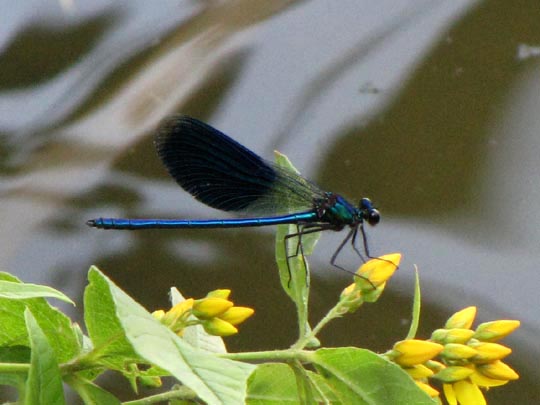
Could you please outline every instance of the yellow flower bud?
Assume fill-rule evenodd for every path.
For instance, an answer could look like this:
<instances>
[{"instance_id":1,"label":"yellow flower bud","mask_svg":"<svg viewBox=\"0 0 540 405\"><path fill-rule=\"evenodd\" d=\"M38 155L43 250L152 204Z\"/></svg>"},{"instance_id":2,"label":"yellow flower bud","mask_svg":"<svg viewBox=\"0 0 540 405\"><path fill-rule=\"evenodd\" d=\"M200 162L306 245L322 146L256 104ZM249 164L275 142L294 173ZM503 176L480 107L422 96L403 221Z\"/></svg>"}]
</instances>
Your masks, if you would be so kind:
<instances>
[{"instance_id":1,"label":"yellow flower bud","mask_svg":"<svg viewBox=\"0 0 540 405\"><path fill-rule=\"evenodd\" d=\"M445 325L446 329L460 328L461 329L470 329L475 318L477 310L476 306L471 306L461 310L457 312L448 319Z\"/></svg>"},{"instance_id":2,"label":"yellow flower bud","mask_svg":"<svg viewBox=\"0 0 540 405\"><path fill-rule=\"evenodd\" d=\"M487 364L479 365L477 367L478 372L486 376L486 377L498 380L515 380L519 378L519 375L510 367L501 361L499 360Z\"/></svg>"},{"instance_id":3,"label":"yellow flower bud","mask_svg":"<svg viewBox=\"0 0 540 405\"><path fill-rule=\"evenodd\" d=\"M363 303L362 292L358 287L356 283L352 283L343 290L340 296L340 304L342 308L340 310L340 315L348 312L352 313L356 311Z\"/></svg>"},{"instance_id":4,"label":"yellow flower bud","mask_svg":"<svg viewBox=\"0 0 540 405\"><path fill-rule=\"evenodd\" d=\"M385 261L391 266L395 267L395 268L399 267L402 255L399 253L391 253L393 254L388 254L380 256L379 257L380 260Z\"/></svg>"},{"instance_id":5,"label":"yellow flower bud","mask_svg":"<svg viewBox=\"0 0 540 405\"><path fill-rule=\"evenodd\" d=\"M229 336L237 333L239 331L234 326L227 322L218 318L211 318L213 319L206 320L201 323L206 332L212 335L217 336Z\"/></svg>"},{"instance_id":6,"label":"yellow flower bud","mask_svg":"<svg viewBox=\"0 0 540 405\"><path fill-rule=\"evenodd\" d=\"M352 295L356 295L358 290L356 288L356 284L354 283L352 283L344 289L343 290L340 296L341 299L347 298Z\"/></svg>"},{"instance_id":7,"label":"yellow flower bud","mask_svg":"<svg viewBox=\"0 0 540 405\"><path fill-rule=\"evenodd\" d=\"M513 351L507 347L500 344L487 342L472 342L468 345L476 349L477 353L471 360L475 363L482 363L491 362L496 360L500 360L509 355Z\"/></svg>"},{"instance_id":8,"label":"yellow flower bud","mask_svg":"<svg viewBox=\"0 0 540 405\"><path fill-rule=\"evenodd\" d=\"M229 289L217 289L208 293L206 296L208 298L212 297L213 298L221 298L226 300L228 299L231 292L231 290Z\"/></svg>"},{"instance_id":9,"label":"yellow flower bud","mask_svg":"<svg viewBox=\"0 0 540 405\"><path fill-rule=\"evenodd\" d=\"M478 386L490 388L488 387L494 387L503 385L507 384L509 380L499 380L490 378L477 371L474 372L469 378L473 383L478 385Z\"/></svg>"},{"instance_id":10,"label":"yellow flower bud","mask_svg":"<svg viewBox=\"0 0 540 405\"><path fill-rule=\"evenodd\" d=\"M453 384L453 389L457 400L459 404L464 405L487 405L483 394L476 384L474 384L467 380L462 380Z\"/></svg>"},{"instance_id":11,"label":"yellow flower bud","mask_svg":"<svg viewBox=\"0 0 540 405\"><path fill-rule=\"evenodd\" d=\"M254 311L252 308L244 307L239 307L233 306L225 312L219 316L219 318L233 325L237 325L243 322L252 315L253 315Z\"/></svg>"},{"instance_id":12,"label":"yellow flower bud","mask_svg":"<svg viewBox=\"0 0 540 405\"><path fill-rule=\"evenodd\" d=\"M208 319L213 318L222 314L234 305L232 302L222 298L215 298L211 297L209 298L205 298L195 301L192 312L194 316L200 319Z\"/></svg>"},{"instance_id":13,"label":"yellow flower bud","mask_svg":"<svg viewBox=\"0 0 540 405\"><path fill-rule=\"evenodd\" d=\"M432 333L431 340L442 344L455 343L459 343L463 344L467 342L471 339L475 332L469 329L454 328L452 329L437 329Z\"/></svg>"},{"instance_id":14,"label":"yellow flower bud","mask_svg":"<svg viewBox=\"0 0 540 405\"><path fill-rule=\"evenodd\" d=\"M497 321L487 322L479 325L476 330L474 337L480 341L491 342L496 341L503 338L511 333L515 330L520 326L520 321L516 320L499 320Z\"/></svg>"},{"instance_id":15,"label":"yellow flower bud","mask_svg":"<svg viewBox=\"0 0 540 405\"><path fill-rule=\"evenodd\" d=\"M454 390L452 384L443 384L443 391L446 399L449 405L458 405Z\"/></svg>"},{"instance_id":16,"label":"yellow flower bud","mask_svg":"<svg viewBox=\"0 0 540 405\"><path fill-rule=\"evenodd\" d=\"M449 366L434 375L433 377L445 383L451 383L462 380L468 377L475 372L473 367L457 366Z\"/></svg>"},{"instance_id":17,"label":"yellow flower bud","mask_svg":"<svg viewBox=\"0 0 540 405\"><path fill-rule=\"evenodd\" d=\"M365 263L358 269L357 274L361 277L356 280L359 282L359 287L362 289L373 289L373 286L377 287L388 280L398 268L401 258L401 254L397 253L385 255L370 260ZM369 283L361 278L362 277L369 280Z\"/></svg>"},{"instance_id":18,"label":"yellow flower bud","mask_svg":"<svg viewBox=\"0 0 540 405\"><path fill-rule=\"evenodd\" d=\"M384 283L379 284L374 290L373 287L364 290L362 296L362 301L371 303L376 302L384 290L386 285L386 282L382 282Z\"/></svg>"},{"instance_id":19,"label":"yellow flower bud","mask_svg":"<svg viewBox=\"0 0 540 405\"><path fill-rule=\"evenodd\" d=\"M191 297L175 305L168 311L165 314L161 319L161 322L166 325L171 326L187 317L189 313L188 311L192 308L194 301Z\"/></svg>"},{"instance_id":20,"label":"yellow flower bud","mask_svg":"<svg viewBox=\"0 0 540 405\"><path fill-rule=\"evenodd\" d=\"M426 368L427 367L435 373L440 371L447 367L446 366L446 365L441 362L434 360L430 360L426 362L425 363Z\"/></svg>"},{"instance_id":21,"label":"yellow flower bud","mask_svg":"<svg viewBox=\"0 0 540 405\"><path fill-rule=\"evenodd\" d=\"M427 378L433 375L434 373L431 369L422 364L418 364L411 367L407 367L403 369L414 379L417 380Z\"/></svg>"},{"instance_id":22,"label":"yellow flower bud","mask_svg":"<svg viewBox=\"0 0 540 405\"><path fill-rule=\"evenodd\" d=\"M445 345L443 350L440 355L447 360L453 360L468 359L476 355L477 351L473 348L469 346L461 344L454 343L450 343Z\"/></svg>"},{"instance_id":23,"label":"yellow flower bud","mask_svg":"<svg viewBox=\"0 0 540 405\"><path fill-rule=\"evenodd\" d=\"M440 344L428 341L413 339L408 339L396 343L393 348L397 355L393 360L398 364L404 366L412 366L417 364L421 364L431 359L440 353L445 348Z\"/></svg>"},{"instance_id":24,"label":"yellow flower bud","mask_svg":"<svg viewBox=\"0 0 540 405\"><path fill-rule=\"evenodd\" d=\"M416 384L425 392L431 397L434 398L439 396L439 392L435 389L429 385L425 383L419 381L415 381Z\"/></svg>"}]
</instances>

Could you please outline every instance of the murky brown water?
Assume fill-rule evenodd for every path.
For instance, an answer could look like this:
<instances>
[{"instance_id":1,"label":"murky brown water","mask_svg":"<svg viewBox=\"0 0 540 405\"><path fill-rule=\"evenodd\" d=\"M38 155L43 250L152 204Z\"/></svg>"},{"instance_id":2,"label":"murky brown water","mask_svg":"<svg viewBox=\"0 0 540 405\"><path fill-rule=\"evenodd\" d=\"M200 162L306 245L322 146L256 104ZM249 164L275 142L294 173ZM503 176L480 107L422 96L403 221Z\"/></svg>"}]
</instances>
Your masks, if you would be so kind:
<instances>
[{"instance_id":1,"label":"murky brown water","mask_svg":"<svg viewBox=\"0 0 540 405\"><path fill-rule=\"evenodd\" d=\"M72 2L42 2L36 10L34 2L21 2L3 11L0 39L0 150L1 158L0 267L28 281L55 285L80 303L88 266L96 264L149 309L166 306L168 287L176 285L187 295L197 296L215 288L233 288L235 302L257 308L256 317L246 325L240 335L229 340L230 350L282 348L293 342L296 331L293 309L280 289L273 258L272 230L105 232L85 227L84 220L98 216L208 218L223 215L194 201L167 176L152 148L152 131L161 117L181 111L209 122L269 159L276 148L287 154L301 171L325 188L352 197L371 196L383 214L381 225L369 231L371 248L375 253L402 252L406 261L380 303L332 326L320 336L326 345L361 345L382 351L406 333L412 289L412 263L420 267L424 296L422 335L439 326L449 314L467 305L478 305L480 321L506 318L522 320L522 329L505 342L515 350L508 361L522 376L520 381L487 394L491 404L540 402L538 378L540 315L539 310L540 148L540 10L536 0L512 2L412 1L406 3L355 1L330 2L240 0L219 2ZM328 260L342 236L325 234L311 263L314 272L312 306L314 320L324 313L350 279L329 267ZM349 251L343 257L344 264L353 269L359 260Z\"/></svg>"}]
</instances>

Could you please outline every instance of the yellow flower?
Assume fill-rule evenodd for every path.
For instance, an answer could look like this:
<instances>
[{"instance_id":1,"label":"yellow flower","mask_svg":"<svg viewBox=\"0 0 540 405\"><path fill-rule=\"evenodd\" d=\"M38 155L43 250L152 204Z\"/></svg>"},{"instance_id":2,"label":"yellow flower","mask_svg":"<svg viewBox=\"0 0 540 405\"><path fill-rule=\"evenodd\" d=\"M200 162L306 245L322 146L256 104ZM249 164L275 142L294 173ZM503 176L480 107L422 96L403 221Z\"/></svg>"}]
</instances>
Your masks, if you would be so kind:
<instances>
[{"instance_id":1,"label":"yellow flower","mask_svg":"<svg viewBox=\"0 0 540 405\"><path fill-rule=\"evenodd\" d=\"M431 340L442 344L453 343L461 343L463 344L467 342L471 339L475 332L469 329L455 328L450 329L437 329L432 333Z\"/></svg>"},{"instance_id":2,"label":"yellow flower","mask_svg":"<svg viewBox=\"0 0 540 405\"><path fill-rule=\"evenodd\" d=\"M206 320L201 323L206 332L212 335L217 336L229 336L238 333L238 330L230 323L218 318L211 318L213 319Z\"/></svg>"},{"instance_id":3,"label":"yellow flower","mask_svg":"<svg viewBox=\"0 0 540 405\"><path fill-rule=\"evenodd\" d=\"M211 298L209 297L217 298L221 298L227 300L231 292L231 290L229 289L217 289L208 293L206 297Z\"/></svg>"},{"instance_id":4,"label":"yellow flower","mask_svg":"<svg viewBox=\"0 0 540 405\"><path fill-rule=\"evenodd\" d=\"M175 305L168 311L164 315L160 320L164 324L174 329L174 325L186 321L194 302L192 298L182 301Z\"/></svg>"},{"instance_id":5,"label":"yellow flower","mask_svg":"<svg viewBox=\"0 0 540 405\"><path fill-rule=\"evenodd\" d=\"M520 326L520 321L514 320L497 320L499 321L486 322L479 325L476 330L474 337L481 341L487 342L491 342L496 341L503 338L511 333L515 330Z\"/></svg>"},{"instance_id":6,"label":"yellow flower","mask_svg":"<svg viewBox=\"0 0 540 405\"><path fill-rule=\"evenodd\" d=\"M418 380L424 379L432 376L434 373L432 370L424 365L420 364L416 364L415 366L409 367L404 368L404 369L413 379Z\"/></svg>"},{"instance_id":7,"label":"yellow flower","mask_svg":"<svg viewBox=\"0 0 540 405\"><path fill-rule=\"evenodd\" d=\"M352 283L344 289L343 290L340 296L342 298L347 297L356 292L356 284L354 283Z\"/></svg>"},{"instance_id":8,"label":"yellow flower","mask_svg":"<svg viewBox=\"0 0 540 405\"><path fill-rule=\"evenodd\" d=\"M232 302L226 299L220 298L211 297L198 300L193 304L193 315L200 319L208 319L213 318L220 315L224 313L233 306Z\"/></svg>"},{"instance_id":9,"label":"yellow flower","mask_svg":"<svg viewBox=\"0 0 540 405\"><path fill-rule=\"evenodd\" d=\"M485 405L486 403L484 396L478 386L474 384L467 380L461 380L452 385L458 401L458 403L465 405Z\"/></svg>"},{"instance_id":10,"label":"yellow flower","mask_svg":"<svg viewBox=\"0 0 540 405\"><path fill-rule=\"evenodd\" d=\"M441 352L445 348L440 344L428 341L413 339L408 339L396 343L393 348L394 356L394 361L398 364L404 366L412 366L417 364L421 364L433 358Z\"/></svg>"},{"instance_id":11,"label":"yellow flower","mask_svg":"<svg viewBox=\"0 0 540 405\"><path fill-rule=\"evenodd\" d=\"M430 360L426 362L425 363L426 368L427 367L435 373L436 373L442 370L447 367L443 364L444 363L434 360Z\"/></svg>"},{"instance_id":12,"label":"yellow flower","mask_svg":"<svg viewBox=\"0 0 540 405\"><path fill-rule=\"evenodd\" d=\"M434 398L439 396L439 392L435 389L429 385L423 382L419 381L415 381L416 384L431 397Z\"/></svg>"},{"instance_id":13,"label":"yellow flower","mask_svg":"<svg viewBox=\"0 0 540 405\"><path fill-rule=\"evenodd\" d=\"M519 375L510 367L501 361L499 360L486 364L478 365L477 368L478 372L484 375L489 378L500 380L515 380L519 378Z\"/></svg>"},{"instance_id":14,"label":"yellow flower","mask_svg":"<svg viewBox=\"0 0 540 405\"><path fill-rule=\"evenodd\" d=\"M340 295L340 305L342 306L341 313L343 314L347 312L353 313L362 305L364 301L362 295L362 291L356 283L352 283L343 290Z\"/></svg>"},{"instance_id":15,"label":"yellow flower","mask_svg":"<svg viewBox=\"0 0 540 405\"><path fill-rule=\"evenodd\" d=\"M477 351L477 354L470 360L476 364L481 363L491 362L496 360L500 360L509 355L513 351L507 347L500 344L487 342L472 342L468 345L472 347Z\"/></svg>"},{"instance_id":16,"label":"yellow flower","mask_svg":"<svg viewBox=\"0 0 540 405\"><path fill-rule=\"evenodd\" d=\"M237 325L243 322L252 315L253 315L254 311L252 308L244 307L235 307L230 308L225 312L219 316L220 319L225 321L233 325Z\"/></svg>"},{"instance_id":17,"label":"yellow flower","mask_svg":"<svg viewBox=\"0 0 540 405\"><path fill-rule=\"evenodd\" d=\"M449 343L444 346L444 350L439 354L446 360L453 360L468 359L476 355L477 351L473 348L469 346L461 344L453 343Z\"/></svg>"},{"instance_id":18,"label":"yellow flower","mask_svg":"<svg viewBox=\"0 0 540 405\"><path fill-rule=\"evenodd\" d=\"M483 323L477 327L476 331L470 330L476 315L476 307L471 306L457 312L448 319L444 329L438 329L433 332L430 340L444 345L444 349L440 353L440 361L430 360L422 364L436 373L432 376L427 376L442 381L444 394L449 405L478 405L487 404L480 387L493 387L503 385L509 381L519 378L518 374L510 367L500 360L511 353L511 349L502 345L492 342L502 338L513 332L520 325L520 321L510 320L503 320ZM399 364L398 356L394 361Z\"/></svg>"},{"instance_id":19,"label":"yellow flower","mask_svg":"<svg viewBox=\"0 0 540 405\"><path fill-rule=\"evenodd\" d=\"M474 367L456 366L449 366L437 373L433 377L445 383L450 383L459 381L467 378L474 373Z\"/></svg>"},{"instance_id":20,"label":"yellow flower","mask_svg":"<svg viewBox=\"0 0 540 405\"><path fill-rule=\"evenodd\" d=\"M372 286L368 289L366 289L362 291L362 301L371 303L376 302L384 290L386 285L386 282L382 282L384 283L379 284L374 290Z\"/></svg>"},{"instance_id":21,"label":"yellow flower","mask_svg":"<svg viewBox=\"0 0 540 405\"><path fill-rule=\"evenodd\" d=\"M157 310L153 312L152 311L152 316L159 321L164 317L165 313L165 311L163 310Z\"/></svg>"},{"instance_id":22,"label":"yellow flower","mask_svg":"<svg viewBox=\"0 0 540 405\"><path fill-rule=\"evenodd\" d=\"M457 401L453 388L452 384L443 384L443 391L445 395L447 401L449 405L457 405Z\"/></svg>"},{"instance_id":23,"label":"yellow flower","mask_svg":"<svg viewBox=\"0 0 540 405\"><path fill-rule=\"evenodd\" d=\"M360 283L359 285L362 290L367 289L373 289L373 286L377 287L388 280L398 268L401 258L401 254L397 253L385 255L370 260L365 263L358 269L357 273L360 277L356 281ZM365 280L369 280L369 283Z\"/></svg>"},{"instance_id":24,"label":"yellow flower","mask_svg":"<svg viewBox=\"0 0 540 405\"><path fill-rule=\"evenodd\" d=\"M450 405L486 405L485 399L480 389L474 384L467 380L463 380L452 384L444 384L443 389L446 399Z\"/></svg>"},{"instance_id":25,"label":"yellow flower","mask_svg":"<svg viewBox=\"0 0 540 405\"><path fill-rule=\"evenodd\" d=\"M254 313L253 309L245 307L234 307L233 302L229 301L228 298L231 292L229 289L219 289L209 292L205 298L195 300L191 298L185 300L177 290L173 287L172 292L172 300L177 303L168 311L158 310L153 312L153 316L179 336L183 336L184 331L188 326L202 325L209 334L220 336L228 336L239 332L234 326L244 321Z\"/></svg>"},{"instance_id":26,"label":"yellow flower","mask_svg":"<svg viewBox=\"0 0 540 405\"><path fill-rule=\"evenodd\" d=\"M455 328L466 329L470 329L475 318L477 310L476 306L471 306L461 310L457 312L448 319L445 325L445 329L451 329Z\"/></svg>"},{"instance_id":27,"label":"yellow flower","mask_svg":"<svg viewBox=\"0 0 540 405\"><path fill-rule=\"evenodd\" d=\"M493 379L486 376L482 374L477 371L476 371L469 377L471 381L479 386L484 387L488 387L486 388L500 386L508 383L509 380L503 380Z\"/></svg>"}]
</instances>

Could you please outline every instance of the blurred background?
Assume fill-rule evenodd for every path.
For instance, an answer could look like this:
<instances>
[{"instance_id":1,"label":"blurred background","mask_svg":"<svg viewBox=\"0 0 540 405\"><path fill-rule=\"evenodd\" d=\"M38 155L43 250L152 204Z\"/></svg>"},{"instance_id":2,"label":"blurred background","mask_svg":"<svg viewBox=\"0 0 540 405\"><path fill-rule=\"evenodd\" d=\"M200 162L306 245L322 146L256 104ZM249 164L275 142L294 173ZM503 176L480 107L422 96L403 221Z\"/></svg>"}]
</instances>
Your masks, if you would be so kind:
<instances>
[{"instance_id":1,"label":"blurred background","mask_svg":"<svg viewBox=\"0 0 540 405\"><path fill-rule=\"evenodd\" d=\"M0 267L25 281L53 285L78 302L77 308L63 308L82 323L82 295L89 266L95 264L149 310L168 307L168 288L176 285L185 296L199 297L216 288L232 288L235 304L253 307L257 314L242 326L240 335L226 339L229 351L283 348L293 343L297 332L293 306L280 287L273 255L274 229L186 231L102 231L86 227L85 220L96 217L224 218L224 214L197 202L168 177L152 146L154 128L163 117L180 111L208 122L269 160L275 148L288 155L301 172L327 190L338 192L355 202L369 196L381 210L381 224L367 230L372 254L402 252L403 263L380 301L330 325L320 336L325 346L356 345L382 352L407 334L413 293L414 263L419 267L423 293L423 309L419 337L426 338L454 312L472 304L478 306L477 323L497 319L520 319L523 326L504 342L515 350L507 360L522 379L487 393L489 404L539 403L540 263L540 8L537 0L499 1L432 0L388 1L343 0L339 2L273 0L196 1L24 0L3 7L0 28ZM311 304L313 323L329 309L352 277L329 266L329 258L345 234L326 232L310 262L313 274ZM119 379L102 383L125 399L130 397L128 384ZM353 252L345 248L339 263L353 270L361 263Z\"/></svg>"}]
</instances>

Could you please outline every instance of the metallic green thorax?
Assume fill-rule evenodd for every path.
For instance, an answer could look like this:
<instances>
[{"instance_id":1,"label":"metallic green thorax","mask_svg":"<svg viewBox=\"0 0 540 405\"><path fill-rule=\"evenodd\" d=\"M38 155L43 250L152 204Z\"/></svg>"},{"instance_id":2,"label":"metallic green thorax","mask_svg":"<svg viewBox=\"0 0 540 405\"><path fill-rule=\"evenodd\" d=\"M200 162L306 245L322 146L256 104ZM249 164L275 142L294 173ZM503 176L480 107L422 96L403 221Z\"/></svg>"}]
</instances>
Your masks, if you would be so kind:
<instances>
[{"instance_id":1,"label":"metallic green thorax","mask_svg":"<svg viewBox=\"0 0 540 405\"><path fill-rule=\"evenodd\" d=\"M328 197L326 201L321 204L318 208L320 213L322 214L321 219L326 222L341 226L357 224L362 221L362 217L357 207L353 206L338 194L328 193Z\"/></svg>"}]
</instances>

